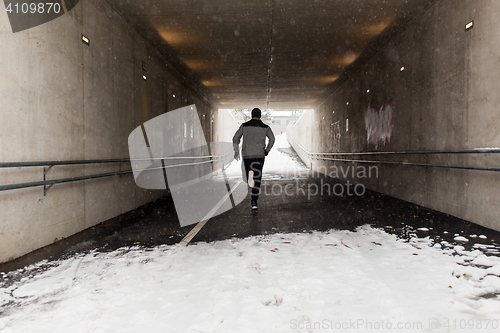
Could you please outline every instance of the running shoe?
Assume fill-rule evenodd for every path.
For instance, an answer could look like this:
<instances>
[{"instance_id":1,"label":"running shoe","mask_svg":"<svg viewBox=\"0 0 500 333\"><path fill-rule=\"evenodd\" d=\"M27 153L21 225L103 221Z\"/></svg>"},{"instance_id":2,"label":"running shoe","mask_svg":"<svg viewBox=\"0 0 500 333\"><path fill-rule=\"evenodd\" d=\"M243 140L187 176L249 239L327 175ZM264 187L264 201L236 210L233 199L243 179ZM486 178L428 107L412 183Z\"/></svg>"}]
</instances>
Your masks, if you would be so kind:
<instances>
[{"instance_id":1,"label":"running shoe","mask_svg":"<svg viewBox=\"0 0 500 333\"><path fill-rule=\"evenodd\" d=\"M251 202L252 210L257 210L258 208L257 201L253 201L253 199Z\"/></svg>"},{"instance_id":2,"label":"running shoe","mask_svg":"<svg viewBox=\"0 0 500 333\"><path fill-rule=\"evenodd\" d=\"M255 182L253 178L254 174L254 171L252 170L249 171L249 175L248 184L250 188L253 188L255 186Z\"/></svg>"}]
</instances>

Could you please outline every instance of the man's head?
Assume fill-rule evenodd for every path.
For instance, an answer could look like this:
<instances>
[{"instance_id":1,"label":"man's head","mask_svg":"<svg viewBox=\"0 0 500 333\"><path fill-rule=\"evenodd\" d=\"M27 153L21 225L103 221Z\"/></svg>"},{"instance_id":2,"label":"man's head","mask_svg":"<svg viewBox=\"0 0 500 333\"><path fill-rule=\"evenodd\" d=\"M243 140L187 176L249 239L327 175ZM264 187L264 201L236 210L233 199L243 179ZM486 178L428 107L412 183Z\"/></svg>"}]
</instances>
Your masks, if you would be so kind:
<instances>
[{"instance_id":1,"label":"man's head","mask_svg":"<svg viewBox=\"0 0 500 333\"><path fill-rule=\"evenodd\" d=\"M261 118L261 110L258 108L254 108L251 112L252 119L253 118Z\"/></svg>"}]
</instances>

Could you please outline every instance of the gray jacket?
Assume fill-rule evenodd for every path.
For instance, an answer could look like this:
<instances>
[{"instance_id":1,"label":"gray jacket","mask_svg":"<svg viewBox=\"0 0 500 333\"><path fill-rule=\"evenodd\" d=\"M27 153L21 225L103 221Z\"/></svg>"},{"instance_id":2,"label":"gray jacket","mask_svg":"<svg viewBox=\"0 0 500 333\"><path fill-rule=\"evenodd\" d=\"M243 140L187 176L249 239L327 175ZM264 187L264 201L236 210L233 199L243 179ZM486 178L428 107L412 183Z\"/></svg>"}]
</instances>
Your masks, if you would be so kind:
<instances>
[{"instance_id":1,"label":"gray jacket","mask_svg":"<svg viewBox=\"0 0 500 333\"><path fill-rule=\"evenodd\" d=\"M274 135L270 127L262 122L259 118L252 118L251 120L242 124L233 137L233 146L236 153L239 149L239 144L242 136L243 136L242 152L242 158L256 158L265 157L266 151L269 152L273 146L275 141ZM268 137L269 141L266 148L266 137Z\"/></svg>"}]
</instances>

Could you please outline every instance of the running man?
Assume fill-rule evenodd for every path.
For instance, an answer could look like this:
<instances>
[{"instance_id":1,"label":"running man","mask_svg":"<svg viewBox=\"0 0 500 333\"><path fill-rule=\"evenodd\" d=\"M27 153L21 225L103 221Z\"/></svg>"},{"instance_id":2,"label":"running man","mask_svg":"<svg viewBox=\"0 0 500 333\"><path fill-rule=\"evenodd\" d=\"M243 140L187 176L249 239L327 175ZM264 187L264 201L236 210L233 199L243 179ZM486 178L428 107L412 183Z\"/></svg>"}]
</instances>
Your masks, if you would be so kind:
<instances>
[{"instance_id":1,"label":"running man","mask_svg":"<svg viewBox=\"0 0 500 333\"><path fill-rule=\"evenodd\" d=\"M263 168L265 158L273 146L275 141L274 135L270 127L261 121L261 109L255 108L251 111L252 119L242 124L233 137L234 157L238 161L240 157L239 146L242 135L243 139L241 154L243 158L244 170L243 180L252 188L251 201L252 210L257 210L257 203L260 192L260 188ZM266 147L266 137L270 139Z\"/></svg>"}]
</instances>

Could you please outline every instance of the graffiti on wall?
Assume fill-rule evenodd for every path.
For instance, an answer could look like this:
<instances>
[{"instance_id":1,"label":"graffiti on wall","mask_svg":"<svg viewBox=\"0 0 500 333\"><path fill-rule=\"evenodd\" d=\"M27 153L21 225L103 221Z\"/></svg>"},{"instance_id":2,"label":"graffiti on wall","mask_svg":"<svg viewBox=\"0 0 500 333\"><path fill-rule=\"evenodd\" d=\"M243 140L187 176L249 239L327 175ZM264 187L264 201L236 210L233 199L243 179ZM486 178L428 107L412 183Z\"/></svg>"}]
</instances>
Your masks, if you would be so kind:
<instances>
[{"instance_id":1,"label":"graffiti on wall","mask_svg":"<svg viewBox=\"0 0 500 333\"><path fill-rule=\"evenodd\" d=\"M381 105L379 109L377 109L370 104L368 105L365 116L365 127L367 135L367 145L373 144L377 150L380 145L384 150L386 146L390 144L391 139L394 127L394 109L390 99Z\"/></svg>"},{"instance_id":2,"label":"graffiti on wall","mask_svg":"<svg viewBox=\"0 0 500 333\"><path fill-rule=\"evenodd\" d=\"M340 121L336 121L338 122L332 123L330 125L328 138L327 147L329 151L329 152L333 152L335 153L340 152L340 142L341 138L340 127Z\"/></svg>"}]
</instances>

